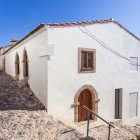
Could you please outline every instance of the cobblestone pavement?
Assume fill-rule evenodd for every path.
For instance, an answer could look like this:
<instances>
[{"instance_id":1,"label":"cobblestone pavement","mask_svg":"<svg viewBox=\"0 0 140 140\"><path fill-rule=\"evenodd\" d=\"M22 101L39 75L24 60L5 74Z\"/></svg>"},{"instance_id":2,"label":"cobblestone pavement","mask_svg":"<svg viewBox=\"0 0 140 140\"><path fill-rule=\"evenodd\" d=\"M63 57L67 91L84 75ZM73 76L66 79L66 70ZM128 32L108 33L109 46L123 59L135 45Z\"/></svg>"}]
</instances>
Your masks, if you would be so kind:
<instances>
[{"instance_id":1,"label":"cobblestone pavement","mask_svg":"<svg viewBox=\"0 0 140 140\"><path fill-rule=\"evenodd\" d=\"M11 78L12 77L0 71L0 140L78 140L82 135L72 128L67 126L61 122L48 115L44 107L40 102L35 96L36 95L29 96L32 91L27 87L22 88L18 87L17 82ZM140 128L122 124L121 124L115 127L115 129L111 128L111 140L134 140L136 139L136 135L140 135ZM95 138L97 140L107 140L108 132L108 127L104 125L100 125L102 126L95 127L91 129L90 130L90 136Z\"/></svg>"},{"instance_id":2,"label":"cobblestone pavement","mask_svg":"<svg viewBox=\"0 0 140 140\"><path fill-rule=\"evenodd\" d=\"M6 111L1 111L0 114L0 140L78 140L78 139L80 136L81 135L71 128L66 126L62 123L61 122L54 119L50 116L47 115L46 111L42 110L43 111L35 111L17 110L10 110Z\"/></svg>"},{"instance_id":3,"label":"cobblestone pavement","mask_svg":"<svg viewBox=\"0 0 140 140\"><path fill-rule=\"evenodd\" d=\"M35 96L34 94L31 96L29 95L33 92L27 86L22 88L18 87L17 85L18 85L17 81L13 80L14 79L10 76L0 71L0 110L31 110L45 110L44 106L41 103Z\"/></svg>"},{"instance_id":4,"label":"cobblestone pavement","mask_svg":"<svg viewBox=\"0 0 140 140\"><path fill-rule=\"evenodd\" d=\"M47 114L47 113L44 107L37 98L33 95L32 94L31 99L29 95L32 91L27 87L21 88L17 86L17 82L11 78L12 77L0 71L0 140L78 140L81 135L71 128L66 126L61 122L56 120Z\"/></svg>"},{"instance_id":5,"label":"cobblestone pavement","mask_svg":"<svg viewBox=\"0 0 140 140\"><path fill-rule=\"evenodd\" d=\"M140 127L136 126L133 126L121 124L119 125L113 125L115 126L115 130L114 128L111 128L111 140L137 140L136 135L139 136L140 136ZM108 136L108 127L104 125L103 125L90 129L90 136L94 137L97 140L107 140Z\"/></svg>"}]
</instances>

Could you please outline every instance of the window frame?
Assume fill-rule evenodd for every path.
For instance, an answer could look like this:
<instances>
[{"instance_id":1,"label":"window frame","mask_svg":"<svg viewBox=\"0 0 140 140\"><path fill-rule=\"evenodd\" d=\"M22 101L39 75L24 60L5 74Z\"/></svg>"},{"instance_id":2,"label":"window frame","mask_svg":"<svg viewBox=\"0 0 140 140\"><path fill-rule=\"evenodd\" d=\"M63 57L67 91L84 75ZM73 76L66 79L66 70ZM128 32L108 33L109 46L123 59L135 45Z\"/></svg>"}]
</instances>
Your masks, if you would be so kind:
<instances>
[{"instance_id":1,"label":"window frame","mask_svg":"<svg viewBox=\"0 0 140 140\"><path fill-rule=\"evenodd\" d=\"M139 96L138 92L132 92L130 93L129 94L129 119L132 119L138 117L138 107L139 102L138 98L139 100ZM130 102L131 104L130 99L130 95L133 95L131 94L136 94L136 105L135 103L136 107L136 111L135 109L136 113L135 111L135 116L131 116L130 113Z\"/></svg>"},{"instance_id":2,"label":"window frame","mask_svg":"<svg viewBox=\"0 0 140 140\"><path fill-rule=\"evenodd\" d=\"M95 49L87 48L78 48L78 73L95 73L96 71L96 50ZM93 68L82 68L82 52L89 52L93 53L93 59L92 57L93 61Z\"/></svg>"},{"instance_id":3,"label":"window frame","mask_svg":"<svg viewBox=\"0 0 140 140\"><path fill-rule=\"evenodd\" d=\"M133 68L135 66L136 70L132 70L131 65L133 65L132 62L129 63L130 67L130 71L135 72L139 71L138 70L138 66L137 66L134 65ZM129 58L131 62L131 58L136 58L137 60L137 65L138 65L139 62L139 58L137 57L133 57L135 56L131 57L131 55ZM134 62L133 61L133 63L134 63Z\"/></svg>"}]
</instances>

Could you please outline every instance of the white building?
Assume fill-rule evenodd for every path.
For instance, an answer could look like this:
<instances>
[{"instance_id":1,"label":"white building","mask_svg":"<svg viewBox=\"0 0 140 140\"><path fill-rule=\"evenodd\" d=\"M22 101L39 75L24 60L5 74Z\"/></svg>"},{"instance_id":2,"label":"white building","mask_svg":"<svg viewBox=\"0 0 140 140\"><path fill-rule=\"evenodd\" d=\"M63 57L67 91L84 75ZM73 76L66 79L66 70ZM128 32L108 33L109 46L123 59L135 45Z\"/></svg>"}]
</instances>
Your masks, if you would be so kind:
<instances>
[{"instance_id":1,"label":"white building","mask_svg":"<svg viewBox=\"0 0 140 140\"><path fill-rule=\"evenodd\" d=\"M39 25L34 29L14 44L7 50L3 54L3 65L5 72L19 79L19 80L26 79L34 93L46 107L49 114L53 114L61 116L66 119L78 122L86 120L86 113L82 106L85 105L99 115L108 121L114 121L118 119L124 122L131 122L136 123L140 122L140 97L138 97L140 93L140 69L139 65L140 49L140 39L130 32L117 22L112 19L104 20L80 22L64 23L42 24ZM98 120L95 116L90 116L91 119Z\"/></svg>"}]
</instances>

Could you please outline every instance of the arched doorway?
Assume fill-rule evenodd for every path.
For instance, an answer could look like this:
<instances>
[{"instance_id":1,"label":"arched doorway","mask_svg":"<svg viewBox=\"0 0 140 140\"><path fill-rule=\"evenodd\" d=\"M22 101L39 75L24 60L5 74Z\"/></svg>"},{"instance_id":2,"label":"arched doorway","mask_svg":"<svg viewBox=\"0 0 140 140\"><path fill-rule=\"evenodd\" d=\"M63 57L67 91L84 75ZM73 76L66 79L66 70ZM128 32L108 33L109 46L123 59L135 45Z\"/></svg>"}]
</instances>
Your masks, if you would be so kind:
<instances>
[{"instance_id":1,"label":"arched doorway","mask_svg":"<svg viewBox=\"0 0 140 140\"><path fill-rule=\"evenodd\" d=\"M5 71L6 71L5 66L5 56L2 60L2 70Z\"/></svg>"},{"instance_id":2,"label":"arched doorway","mask_svg":"<svg viewBox=\"0 0 140 140\"><path fill-rule=\"evenodd\" d=\"M82 91L79 96L78 101L80 103L78 107L78 121L83 121L87 120L87 113L85 109L84 110L83 105L87 107L91 110L92 110L92 96L89 90L87 89L86 89ZM90 119L92 119L92 115L90 113Z\"/></svg>"},{"instance_id":3,"label":"arched doorway","mask_svg":"<svg viewBox=\"0 0 140 140\"><path fill-rule=\"evenodd\" d=\"M98 114L98 101L99 103L98 95L95 89L94 87L93 89L93 87L89 85L84 85L86 86L81 87L76 94L74 100L74 121L76 122L85 121L87 118L86 113L87 113L85 109L81 106L85 105L86 106L97 114ZM95 121L96 119L97 121L97 117L93 115L91 115L90 118L91 119Z\"/></svg>"},{"instance_id":4,"label":"arched doorway","mask_svg":"<svg viewBox=\"0 0 140 140\"><path fill-rule=\"evenodd\" d=\"M23 55L23 74L24 78L28 78L29 76L29 72L28 59L27 52L28 51L24 50Z\"/></svg>"},{"instance_id":5,"label":"arched doorway","mask_svg":"<svg viewBox=\"0 0 140 140\"><path fill-rule=\"evenodd\" d=\"M19 55L16 53L15 60L15 75L18 76L19 76L20 72L20 68L19 63L20 63L19 59Z\"/></svg>"}]
</instances>

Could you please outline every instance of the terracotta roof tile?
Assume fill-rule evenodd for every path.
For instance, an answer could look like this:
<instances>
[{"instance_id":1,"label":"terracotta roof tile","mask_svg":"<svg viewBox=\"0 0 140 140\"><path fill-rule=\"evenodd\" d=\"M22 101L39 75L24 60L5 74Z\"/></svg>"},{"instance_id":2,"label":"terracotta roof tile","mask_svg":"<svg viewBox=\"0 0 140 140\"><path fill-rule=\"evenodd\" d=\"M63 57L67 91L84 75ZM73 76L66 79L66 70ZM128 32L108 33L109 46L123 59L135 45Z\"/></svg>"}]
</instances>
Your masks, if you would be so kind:
<instances>
[{"instance_id":1,"label":"terracotta roof tile","mask_svg":"<svg viewBox=\"0 0 140 140\"><path fill-rule=\"evenodd\" d=\"M0 48L5 48L13 46L10 44L11 45L0 46Z\"/></svg>"},{"instance_id":2,"label":"terracotta roof tile","mask_svg":"<svg viewBox=\"0 0 140 140\"><path fill-rule=\"evenodd\" d=\"M6 53L20 43L33 34L43 27L44 27L45 24L40 24L28 33L26 34L28 35L26 35L15 43L7 50L2 54L5 54Z\"/></svg>"},{"instance_id":3,"label":"terracotta roof tile","mask_svg":"<svg viewBox=\"0 0 140 140\"><path fill-rule=\"evenodd\" d=\"M88 24L101 23L106 23L114 21L112 19L108 19L106 20L98 20L88 21L74 22L67 22L53 23L46 23L46 25L53 26L71 26L75 25Z\"/></svg>"}]
</instances>

